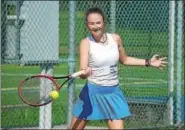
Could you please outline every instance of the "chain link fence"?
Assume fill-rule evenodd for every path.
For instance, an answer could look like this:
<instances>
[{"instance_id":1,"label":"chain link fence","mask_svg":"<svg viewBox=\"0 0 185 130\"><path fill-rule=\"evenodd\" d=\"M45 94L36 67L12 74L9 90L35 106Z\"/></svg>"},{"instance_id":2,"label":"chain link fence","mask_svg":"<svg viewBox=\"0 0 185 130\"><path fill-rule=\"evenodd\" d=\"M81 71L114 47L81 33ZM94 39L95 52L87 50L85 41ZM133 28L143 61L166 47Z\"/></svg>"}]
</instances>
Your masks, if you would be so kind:
<instances>
[{"instance_id":1,"label":"chain link fence","mask_svg":"<svg viewBox=\"0 0 185 130\"><path fill-rule=\"evenodd\" d=\"M184 25L185 13L183 9L185 2L157 1L67 1L63 0L59 1L13 1L1 0L1 7L1 73L2 83L1 92L1 128L65 128L69 123L71 116L71 111L72 103L78 98L78 94L86 81L80 79L72 82L72 86L65 86L61 91L60 98L48 106L43 108L36 108L25 105L18 96L17 89L18 83L27 76L36 74L65 75L79 69L79 41L89 35L88 31L85 24L84 13L89 7L100 7L104 12L106 16L106 31L113 32L119 33L123 41L123 45L128 55L140 58L151 58L155 53L167 58L169 62L169 66L162 71L152 68L139 67L119 65L119 69L120 85L128 101L133 116L125 119L125 128L143 128L166 127L174 127L184 125L184 60L184 32ZM90 121L87 126L92 126L97 128L106 127L106 121ZM170 40L174 33L174 43L172 47ZM173 16L171 11L174 7L175 12ZM170 24L174 19L174 23ZM174 73L170 73L172 69Z\"/></svg>"}]
</instances>

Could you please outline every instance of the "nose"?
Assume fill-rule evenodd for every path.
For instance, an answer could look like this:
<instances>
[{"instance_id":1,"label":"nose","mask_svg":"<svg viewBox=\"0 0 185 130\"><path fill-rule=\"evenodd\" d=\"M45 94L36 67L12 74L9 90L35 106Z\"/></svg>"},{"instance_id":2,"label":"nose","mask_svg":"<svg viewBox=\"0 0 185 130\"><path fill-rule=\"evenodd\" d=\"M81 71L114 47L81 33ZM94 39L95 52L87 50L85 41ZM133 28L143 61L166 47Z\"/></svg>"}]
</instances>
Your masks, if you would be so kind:
<instances>
[{"instance_id":1,"label":"nose","mask_svg":"<svg viewBox=\"0 0 185 130\"><path fill-rule=\"evenodd\" d=\"M98 28L98 25L94 25L93 29L94 28Z\"/></svg>"}]
</instances>

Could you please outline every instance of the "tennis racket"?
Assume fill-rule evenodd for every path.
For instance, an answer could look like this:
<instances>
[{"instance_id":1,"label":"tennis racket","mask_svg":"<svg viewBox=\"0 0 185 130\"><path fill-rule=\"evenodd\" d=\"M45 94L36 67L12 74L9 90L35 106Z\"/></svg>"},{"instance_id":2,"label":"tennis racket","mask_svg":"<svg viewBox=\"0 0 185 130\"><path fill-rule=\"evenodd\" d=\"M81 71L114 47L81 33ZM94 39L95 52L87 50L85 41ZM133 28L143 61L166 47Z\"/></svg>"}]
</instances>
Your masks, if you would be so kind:
<instances>
[{"instance_id":1,"label":"tennis racket","mask_svg":"<svg viewBox=\"0 0 185 130\"><path fill-rule=\"evenodd\" d=\"M20 83L18 87L18 94L22 101L27 104L31 106L38 107L46 105L53 101L52 96L51 98L50 94L52 91L56 91L59 92L60 90L64 85L66 83L72 79L77 77L81 75L81 74L85 74L85 70L81 70L83 71L79 71L70 75L58 77L55 77L47 75L38 75L30 76L26 78L22 81ZM58 84L57 79L64 79L64 80L61 84L61 85Z\"/></svg>"}]
</instances>

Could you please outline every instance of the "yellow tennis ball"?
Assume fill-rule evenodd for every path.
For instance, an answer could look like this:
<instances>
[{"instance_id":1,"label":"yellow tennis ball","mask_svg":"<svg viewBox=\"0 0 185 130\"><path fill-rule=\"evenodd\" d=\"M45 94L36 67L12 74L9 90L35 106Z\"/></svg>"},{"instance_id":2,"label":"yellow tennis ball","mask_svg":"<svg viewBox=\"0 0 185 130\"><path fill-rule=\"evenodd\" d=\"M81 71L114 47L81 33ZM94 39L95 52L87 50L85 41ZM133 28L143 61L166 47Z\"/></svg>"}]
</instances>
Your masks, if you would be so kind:
<instances>
[{"instance_id":1,"label":"yellow tennis ball","mask_svg":"<svg viewBox=\"0 0 185 130\"><path fill-rule=\"evenodd\" d=\"M59 92L58 92L54 90L55 91L51 91L50 96L51 98L55 100L56 99L59 97Z\"/></svg>"}]
</instances>

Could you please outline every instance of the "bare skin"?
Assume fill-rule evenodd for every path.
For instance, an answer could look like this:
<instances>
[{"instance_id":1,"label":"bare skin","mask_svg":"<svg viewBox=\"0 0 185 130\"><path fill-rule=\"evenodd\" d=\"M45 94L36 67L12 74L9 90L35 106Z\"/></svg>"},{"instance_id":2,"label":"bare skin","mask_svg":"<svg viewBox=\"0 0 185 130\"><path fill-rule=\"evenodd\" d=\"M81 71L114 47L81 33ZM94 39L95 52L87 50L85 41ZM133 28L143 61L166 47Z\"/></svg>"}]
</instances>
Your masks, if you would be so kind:
<instances>
[{"instance_id":1,"label":"bare skin","mask_svg":"<svg viewBox=\"0 0 185 130\"><path fill-rule=\"evenodd\" d=\"M108 128L113 130L118 129L124 129L124 120L108 120Z\"/></svg>"},{"instance_id":2,"label":"bare skin","mask_svg":"<svg viewBox=\"0 0 185 130\"><path fill-rule=\"evenodd\" d=\"M70 129L74 130L79 129L80 130L84 129L86 125L88 122L87 120L82 120L75 117L73 117L71 121L70 128Z\"/></svg>"},{"instance_id":3,"label":"bare skin","mask_svg":"<svg viewBox=\"0 0 185 130\"><path fill-rule=\"evenodd\" d=\"M89 30L91 34L96 41L97 43L102 44L102 41L104 41L106 34L105 36L104 29L104 24L105 22L100 14L96 13L92 13L88 15L86 23ZM132 57L127 56L127 55L123 47L123 43L119 35L117 34L112 34L113 39L115 40L118 45L119 53L119 60L121 64L128 65L141 66L145 66L145 59L140 59ZM89 48L89 42L87 38L86 38L82 40L80 44L80 69L84 69L86 70L86 74L79 76L84 79L88 77L91 73L91 68L88 67ZM157 54L156 53L150 60L150 65L159 69L163 69L163 67L165 67L167 63L165 60L166 58L164 57L160 58L159 59ZM73 117L70 125L70 129L84 129L88 121L86 120L81 120L75 117ZM124 129L124 120L120 119L121 120L107 120L109 130L110 129Z\"/></svg>"}]
</instances>

